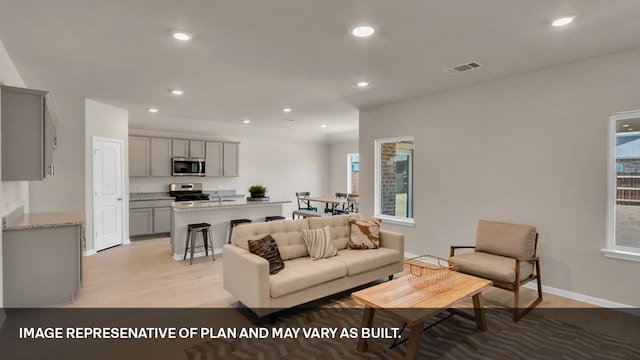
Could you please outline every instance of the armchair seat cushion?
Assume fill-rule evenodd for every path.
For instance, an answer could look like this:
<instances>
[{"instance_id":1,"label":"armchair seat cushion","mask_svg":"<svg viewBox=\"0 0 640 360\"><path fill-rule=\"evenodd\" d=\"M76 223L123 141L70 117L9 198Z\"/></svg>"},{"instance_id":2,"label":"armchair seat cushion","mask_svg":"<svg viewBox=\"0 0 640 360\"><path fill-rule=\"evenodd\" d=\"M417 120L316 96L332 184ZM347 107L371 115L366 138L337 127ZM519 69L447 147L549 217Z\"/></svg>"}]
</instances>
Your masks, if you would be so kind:
<instances>
[{"instance_id":1,"label":"armchair seat cushion","mask_svg":"<svg viewBox=\"0 0 640 360\"><path fill-rule=\"evenodd\" d=\"M462 254L451 257L450 260L460 265L460 272L500 282L515 283L515 266L516 262L514 258L507 257L481 252L474 252L472 253ZM533 264L528 262L521 262L520 275L521 280L528 277L533 274Z\"/></svg>"},{"instance_id":2,"label":"armchair seat cushion","mask_svg":"<svg viewBox=\"0 0 640 360\"><path fill-rule=\"evenodd\" d=\"M284 269L276 274L269 276L270 288L270 293L271 297L275 298L318 285L327 282L347 276L347 268L343 263L334 261L330 259L319 259L314 261L309 257L303 257L286 261L286 265Z\"/></svg>"}]
</instances>

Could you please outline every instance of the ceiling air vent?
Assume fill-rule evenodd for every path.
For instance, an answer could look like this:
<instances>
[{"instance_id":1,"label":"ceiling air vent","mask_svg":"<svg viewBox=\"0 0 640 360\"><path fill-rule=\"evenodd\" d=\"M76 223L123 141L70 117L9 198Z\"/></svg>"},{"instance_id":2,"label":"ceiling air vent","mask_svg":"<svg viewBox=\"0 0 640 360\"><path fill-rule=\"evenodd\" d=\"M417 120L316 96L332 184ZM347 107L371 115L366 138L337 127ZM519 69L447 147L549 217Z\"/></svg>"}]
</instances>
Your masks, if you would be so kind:
<instances>
[{"instance_id":1,"label":"ceiling air vent","mask_svg":"<svg viewBox=\"0 0 640 360\"><path fill-rule=\"evenodd\" d=\"M443 70L445 72L453 75L461 73L467 71L475 69L481 67L481 64L480 64L476 62L470 62L465 64L464 64L453 67Z\"/></svg>"}]
</instances>

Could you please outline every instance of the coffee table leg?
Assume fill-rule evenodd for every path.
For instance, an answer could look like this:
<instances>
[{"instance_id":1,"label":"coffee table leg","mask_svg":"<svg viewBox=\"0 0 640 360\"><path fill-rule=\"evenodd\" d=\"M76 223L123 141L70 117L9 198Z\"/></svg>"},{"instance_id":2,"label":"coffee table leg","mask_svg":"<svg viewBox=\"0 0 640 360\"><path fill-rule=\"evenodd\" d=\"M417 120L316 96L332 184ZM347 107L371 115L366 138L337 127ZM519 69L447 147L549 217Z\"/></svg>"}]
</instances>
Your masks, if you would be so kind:
<instances>
[{"instance_id":1,"label":"coffee table leg","mask_svg":"<svg viewBox=\"0 0 640 360\"><path fill-rule=\"evenodd\" d=\"M372 326L375 313L375 309L369 306L365 306L362 324L362 328L371 328ZM357 348L358 352L366 352L368 349L368 344L366 339L363 339L361 335L360 335Z\"/></svg>"},{"instance_id":2,"label":"coffee table leg","mask_svg":"<svg viewBox=\"0 0 640 360\"><path fill-rule=\"evenodd\" d=\"M484 310L482 297L480 292L472 296L473 301L475 318L478 330L485 331L487 330L487 325Z\"/></svg>"},{"instance_id":3,"label":"coffee table leg","mask_svg":"<svg viewBox=\"0 0 640 360\"><path fill-rule=\"evenodd\" d=\"M419 322L415 323L411 326L407 348L406 359L418 359L419 357L420 341L422 336L422 332L424 327L424 320Z\"/></svg>"}]
</instances>

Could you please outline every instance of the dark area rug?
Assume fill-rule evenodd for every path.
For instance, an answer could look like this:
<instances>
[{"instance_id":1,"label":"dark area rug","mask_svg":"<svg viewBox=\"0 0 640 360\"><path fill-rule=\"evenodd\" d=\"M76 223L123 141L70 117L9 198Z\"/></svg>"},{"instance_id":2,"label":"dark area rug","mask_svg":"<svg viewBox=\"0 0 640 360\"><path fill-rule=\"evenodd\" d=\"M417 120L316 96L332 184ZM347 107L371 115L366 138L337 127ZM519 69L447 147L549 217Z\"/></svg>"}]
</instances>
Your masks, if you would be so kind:
<instances>
[{"instance_id":1,"label":"dark area rug","mask_svg":"<svg viewBox=\"0 0 640 360\"><path fill-rule=\"evenodd\" d=\"M419 359L640 359L640 345L606 335L585 330L554 318L561 313L564 318L595 316L594 312L615 310L605 309L537 309L515 324L512 319L512 311L489 303L485 312L489 329L485 332L477 330L474 322L460 316L450 316L446 311L435 315L427 325L433 325L422 333ZM273 334L274 328L291 329L336 329L335 336L328 335L324 338L308 338L300 331L297 337L285 339L268 336L258 339L234 338L209 340L185 349L186 357L191 360L220 359L388 359L387 355L379 353L361 353L356 350L358 339L339 336L343 331L361 327L363 308L346 295L340 298L323 300L310 306L280 312L275 324L264 323L255 327L267 328L264 333ZM372 327L383 330L378 335L384 336L384 330L402 328L402 324L378 310ZM406 343L402 343L394 348L403 355L406 350ZM379 339L390 346L394 343L394 339ZM402 332L400 341L408 336L408 328ZM640 331L640 318L636 328L629 331ZM471 306L464 302L458 306L463 308Z\"/></svg>"}]
</instances>

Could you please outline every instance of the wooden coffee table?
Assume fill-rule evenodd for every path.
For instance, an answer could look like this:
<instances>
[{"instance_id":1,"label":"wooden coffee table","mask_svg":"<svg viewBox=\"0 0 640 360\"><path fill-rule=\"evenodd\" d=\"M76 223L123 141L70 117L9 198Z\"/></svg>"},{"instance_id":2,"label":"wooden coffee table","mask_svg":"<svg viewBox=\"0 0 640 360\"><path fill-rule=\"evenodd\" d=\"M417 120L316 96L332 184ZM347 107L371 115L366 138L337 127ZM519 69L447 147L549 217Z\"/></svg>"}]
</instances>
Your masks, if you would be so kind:
<instances>
[{"instance_id":1,"label":"wooden coffee table","mask_svg":"<svg viewBox=\"0 0 640 360\"><path fill-rule=\"evenodd\" d=\"M365 352L371 347L386 354L398 359L418 359L421 336L426 319L468 296L472 296L474 315L458 312L461 315L475 319L478 330L485 331L487 327L482 302L481 291L491 286L492 281L456 272L454 283L450 288L435 294L425 289L418 289L411 287L407 276L390 281L362 290L353 293L351 297L365 305L362 328L371 328L372 326L376 309L383 311L393 317L407 324L411 328L405 358L399 353L375 340L360 337L358 344L358 351Z\"/></svg>"}]
</instances>

